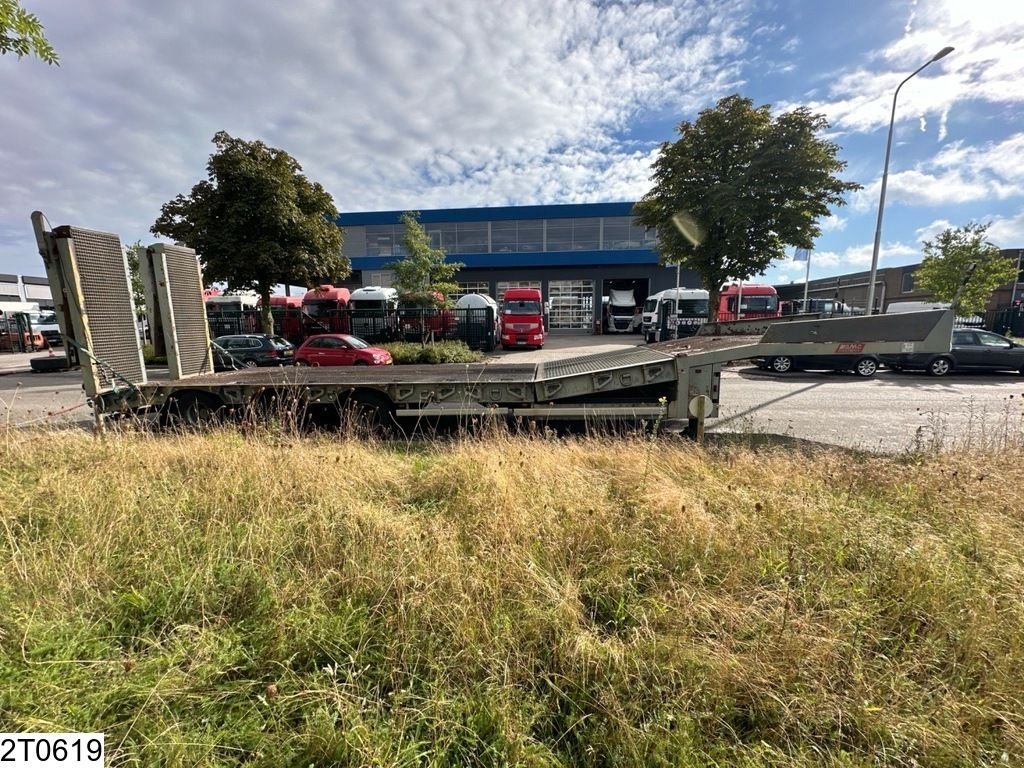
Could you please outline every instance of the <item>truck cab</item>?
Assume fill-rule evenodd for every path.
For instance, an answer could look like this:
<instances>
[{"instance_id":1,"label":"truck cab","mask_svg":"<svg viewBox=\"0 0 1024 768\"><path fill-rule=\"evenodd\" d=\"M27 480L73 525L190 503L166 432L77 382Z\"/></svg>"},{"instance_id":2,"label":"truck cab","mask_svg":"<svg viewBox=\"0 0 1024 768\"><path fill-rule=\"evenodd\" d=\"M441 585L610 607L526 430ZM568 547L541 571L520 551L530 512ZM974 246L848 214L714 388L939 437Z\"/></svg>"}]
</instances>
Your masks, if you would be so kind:
<instances>
[{"instance_id":1,"label":"truck cab","mask_svg":"<svg viewBox=\"0 0 1024 768\"><path fill-rule=\"evenodd\" d=\"M642 319L642 329L646 343L651 343L669 338L681 338L695 335L708 318L709 308L709 295L707 290L679 288L663 290L649 297L644 304Z\"/></svg>"},{"instance_id":2,"label":"truck cab","mask_svg":"<svg viewBox=\"0 0 1024 768\"><path fill-rule=\"evenodd\" d=\"M606 326L605 333L627 333L635 330L636 313L637 309L636 293L633 288L620 289L612 288L609 292L607 305Z\"/></svg>"},{"instance_id":3,"label":"truck cab","mask_svg":"<svg viewBox=\"0 0 1024 768\"><path fill-rule=\"evenodd\" d=\"M398 291L394 288L377 286L365 286L351 292L349 300L349 320L352 334L370 341L392 340L397 332L397 311L399 303Z\"/></svg>"},{"instance_id":4,"label":"truck cab","mask_svg":"<svg viewBox=\"0 0 1024 768\"><path fill-rule=\"evenodd\" d=\"M505 291L501 307L501 344L504 349L519 347L543 348L545 340L544 302L541 291L535 288L513 288Z\"/></svg>"},{"instance_id":5,"label":"truck cab","mask_svg":"<svg viewBox=\"0 0 1024 768\"><path fill-rule=\"evenodd\" d=\"M351 292L346 288L325 284L306 292L301 301L302 319L304 334L309 335L325 333L349 333L349 326L347 312L351 299Z\"/></svg>"},{"instance_id":6,"label":"truck cab","mask_svg":"<svg viewBox=\"0 0 1024 768\"><path fill-rule=\"evenodd\" d=\"M755 319L780 317L782 311L776 289L770 285L738 283L722 285L720 296L718 322L745 319Z\"/></svg>"},{"instance_id":7,"label":"truck cab","mask_svg":"<svg viewBox=\"0 0 1024 768\"><path fill-rule=\"evenodd\" d=\"M255 333L259 331L258 305L260 297L254 292L231 292L208 296L205 300L205 308L211 337L238 334Z\"/></svg>"},{"instance_id":8,"label":"truck cab","mask_svg":"<svg viewBox=\"0 0 1024 768\"><path fill-rule=\"evenodd\" d=\"M270 307L274 325L274 333L285 338L290 342L297 345L301 342L304 336L303 324L302 297L275 294L270 296Z\"/></svg>"}]
</instances>

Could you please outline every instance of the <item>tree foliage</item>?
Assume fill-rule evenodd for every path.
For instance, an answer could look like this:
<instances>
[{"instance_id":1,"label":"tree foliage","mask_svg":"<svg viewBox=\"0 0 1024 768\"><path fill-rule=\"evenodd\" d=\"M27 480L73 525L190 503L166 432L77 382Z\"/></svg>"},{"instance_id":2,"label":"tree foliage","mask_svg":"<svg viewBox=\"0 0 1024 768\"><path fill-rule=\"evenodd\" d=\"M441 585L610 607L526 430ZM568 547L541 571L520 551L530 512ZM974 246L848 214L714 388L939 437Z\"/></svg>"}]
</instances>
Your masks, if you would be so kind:
<instances>
[{"instance_id":1,"label":"tree foliage","mask_svg":"<svg viewBox=\"0 0 1024 768\"><path fill-rule=\"evenodd\" d=\"M208 178L197 183L188 196L180 194L162 206L161 214L151 229L154 234L168 236L198 251L206 280L227 282L232 290L254 288L262 298L262 319L265 332L272 332L269 296L274 284L313 285L325 279L334 281L350 274L350 263L341 254L342 232L335 222L337 211L332 199L319 183L308 181L298 162L283 150L269 147L261 142L238 139L221 130L213 138L217 151L211 155L207 167Z\"/></svg>"},{"instance_id":2,"label":"tree foliage","mask_svg":"<svg viewBox=\"0 0 1024 768\"><path fill-rule=\"evenodd\" d=\"M971 264L976 266L958 300L958 312L967 315L983 310L994 290L1015 280L1017 273L1016 261L1003 257L998 247L985 239L989 224L970 223L963 227L946 229L934 239L924 243L924 257L914 276L916 287L930 292L939 302L952 302Z\"/></svg>"},{"instance_id":3,"label":"tree foliage","mask_svg":"<svg viewBox=\"0 0 1024 768\"><path fill-rule=\"evenodd\" d=\"M448 262L445 251L431 246L428 234L420 223L416 212L405 212L401 219L404 230L403 242L406 253L403 258L385 266L395 271L395 285L406 301L423 306L436 306L440 303L435 293L447 297L458 290L458 285L453 280L455 275L465 264L457 262Z\"/></svg>"},{"instance_id":4,"label":"tree foliage","mask_svg":"<svg viewBox=\"0 0 1024 768\"><path fill-rule=\"evenodd\" d=\"M22 8L17 0L0 0L0 54L14 53L19 58L31 54L50 65L59 65L59 57L43 33L44 28L36 16Z\"/></svg>"},{"instance_id":5,"label":"tree foliage","mask_svg":"<svg viewBox=\"0 0 1024 768\"><path fill-rule=\"evenodd\" d=\"M140 317L146 314L145 293L141 273L139 251L142 246L141 241L137 240L134 244L123 246L124 251L129 270L133 300L136 312Z\"/></svg>"},{"instance_id":6,"label":"tree foliage","mask_svg":"<svg viewBox=\"0 0 1024 768\"><path fill-rule=\"evenodd\" d=\"M754 107L752 100L732 94L700 113L695 123L683 122L678 126L679 140L664 143L654 164L653 188L636 206L633 213L641 224L655 229L662 261L694 269L711 295L711 312L717 314L720 285L731 279L747 279L764 271L773 261L782 257L787 246L811 248L820 234L819 219L828 215L830 206L844 205L844 194L861 186L837 177L847 164L837 158L839 146L818 136L829 126L825 117L802 107L773 117L769 105ZM681 215L691 224L682 228L676 223Z\"/></svg>"}]
</instances>

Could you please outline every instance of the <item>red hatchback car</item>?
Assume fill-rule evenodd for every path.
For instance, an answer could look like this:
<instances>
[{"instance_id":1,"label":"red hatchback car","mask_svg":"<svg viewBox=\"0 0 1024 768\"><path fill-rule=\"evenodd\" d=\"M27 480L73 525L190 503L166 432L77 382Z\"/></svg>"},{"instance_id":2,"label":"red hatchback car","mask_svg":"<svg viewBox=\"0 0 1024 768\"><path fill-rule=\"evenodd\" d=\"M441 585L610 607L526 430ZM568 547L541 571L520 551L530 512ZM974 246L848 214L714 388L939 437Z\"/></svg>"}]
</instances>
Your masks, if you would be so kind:
<instances>
[{"instance_id":1,"label":"red hatchback car","mask_svg":"<svg viewBox=\"0 0 1024 768\"><path fill-rule=\"evenodd\" d=\"M319 334L307 338L295 353L295 364L313 366L383 365L393 364L392 356L387 350L372 346L359 337L346 334Z\"/></svg>"}]
</instances>

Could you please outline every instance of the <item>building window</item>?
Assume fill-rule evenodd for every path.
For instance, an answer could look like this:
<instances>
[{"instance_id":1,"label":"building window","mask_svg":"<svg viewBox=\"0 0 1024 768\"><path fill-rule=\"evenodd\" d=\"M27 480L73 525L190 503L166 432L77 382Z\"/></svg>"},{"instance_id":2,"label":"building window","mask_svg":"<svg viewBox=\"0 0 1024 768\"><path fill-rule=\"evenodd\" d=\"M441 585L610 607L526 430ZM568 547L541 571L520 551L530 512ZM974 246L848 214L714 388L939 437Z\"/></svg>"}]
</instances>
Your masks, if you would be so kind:
<instances>
[{"instance_id":1,"label":"building window","mask_svg":"<svg viewBox=\"0 0 1024 768\"><path fill-rule=\"evenodd\" d=\"M902 274L901 283L901 293L909 293L915 290L915 272L906 272Z\"/></svg>"},{"instance_id":2,"label":"building window","mask_svg":"<svg viewBox=\"0 0 1024 768\"><path fill-rule=\"evenodd\" d=\"M393 287L394 275L394 271L390 270L372 271L366 273L369 281L363 284L366 286Z\"/></svg>"},{"instance_id":3,"label":"building window","mask_svg":"<svg viewBox=\"0 0 1024 768\"><path fill-rule=\"evenodd\" d=\"M541 220L525 220L516 222L517 226L517 252L538 252L544 250L543 241L543 226L544 222Z\"/></svg>"},{"instance_id":4,"label":"building window","mask_svg":"<svg viewBox=\"0 0 1024 768\"><path fill-rule=\"evenodd\" d=\"M517 222L513 221L491 222L491 250L495 253L517 252Z\"/></svg>"},{"instance_id":5,"label":"building window","mask_svg":"<svg viewBox=\"0 0 1024 768\"><path fill-rule=\"evenodd\" d=\"M424 227L430 240L431 247L443 249L447 255L456 253L457 245L456 223L440 223L438 224L429 224Z\"/></svg>"},{"instance_id":6,"label":"building window","mask_svg":"<svg viewBox=\"0 0 1024 768\"><path fill-rule=\"evenodd\" d=\"M545 246L545 251L568 251L572 250L572 243L573 223L571 219L555 219L546 221Z\"/></svg>"},{"instance_id":7,"label":"building window","mask_svg":"<svg viewBox=\"0 0 1024 768\"><path fill-rule=\"evenodd\" d=\"M597 218L583 218L573 220L573 250L598 250L600 246L600 240L601 220Z\"/></svg>"},{"instance_id":8,"label":"building window","mask_svg":"<svg viewBox=\"0 0 1024 768\"><path fill-rule=\"evenodd\" d=\"M486 281L472 281L468 282L461 282L457 283L458 287L457 291L450 294L448 298L454 302L463 296L469 294L480 294L489 295L490 284Z\"/></svg>"},{"instance_id":9,"label":"building window","mask_svg":"<svg viewBox=\"0 0 1024 768\"><path fill-rule=\"evenodd\" d=\"M366 226L366 250L368 256L387 257L393 257L397 255L395 247L396 246L395 229L393 225Z\"/></svg>"},{"instance_id":10,"label":"building window","mask_svg":"<svg viewBox=\"0 0 1024 768\"><path fill-rule=\"evenodd\" d=\"M488 222L483 222L457 223L457 254L487 253L489 248L488 237Z\"/></svg>"},{"instance_id":11,"label":"building window","mask_svg":"<svg viewBox=\"0 0 1024 768\"><path fill-rule=\"evenodd\" d=\"M603 221L604 236L603 239L603 246L604 250L616 250L632 248L636 246L630 242L631 219L628 217L606 217Z\"/></svg>"}]
</instances>

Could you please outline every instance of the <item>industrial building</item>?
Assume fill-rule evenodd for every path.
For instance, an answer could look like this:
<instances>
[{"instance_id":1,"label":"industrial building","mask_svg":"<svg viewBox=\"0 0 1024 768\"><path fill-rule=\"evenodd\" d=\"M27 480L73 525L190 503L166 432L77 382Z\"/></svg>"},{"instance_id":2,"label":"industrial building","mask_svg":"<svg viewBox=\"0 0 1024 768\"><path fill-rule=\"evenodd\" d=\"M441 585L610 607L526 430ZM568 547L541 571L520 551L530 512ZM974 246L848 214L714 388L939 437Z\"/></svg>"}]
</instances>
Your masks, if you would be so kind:
<instances>
[{"instance_id":1,"label":"industrial building","mask_svg":"<svg viewBox=\"0 0 1024 768\"><path fill-rule=\"evenodd\" d=\"M433 246L443 248L450 261L465 264L455 277L462 293L487 293L500 302L505 290L517 287L539 287L549 305L549 326L551 331L592 332L604 322L602 300L613 291L633 290L639 308L650 294L676 285L676 267L661 266L655 248L655 233L636 224L632 215L633 202L424 210L418 218ZM353 272L346 282L346 286L391 285L395 275L386 265L403 257L401 211L342 213L336 221L344 228L343 254L351 260ZM678 277L683 287L700 287L693 271L682 269Z\"/></svg>"}]
</instances>

